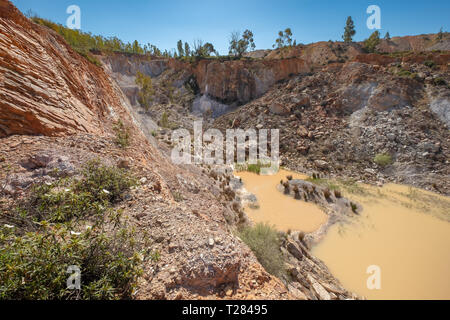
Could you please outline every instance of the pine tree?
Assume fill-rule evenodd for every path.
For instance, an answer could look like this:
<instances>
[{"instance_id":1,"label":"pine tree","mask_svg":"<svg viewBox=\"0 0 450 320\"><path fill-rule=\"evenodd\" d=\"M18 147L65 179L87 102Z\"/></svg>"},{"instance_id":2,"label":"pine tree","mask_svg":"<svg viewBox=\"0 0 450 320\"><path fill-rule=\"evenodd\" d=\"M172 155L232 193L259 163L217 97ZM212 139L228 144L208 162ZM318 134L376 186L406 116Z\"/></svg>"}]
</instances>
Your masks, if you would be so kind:
<instances>
[{"instance_id":1,"label":"pine tree","mask_svg":"<svg viewBox=\"0 0 450 320\"><path fill-rule=\"evenodd\" d=\"M391 40L391 38L389 32L387 32L384 38L386 40Z\"/></svg>"},{"instance_id":2,"label":"pine tree","mask_svg":"<svg viewBox=\"0 0 450 320\"><path fill-rule=\"evenodd\" d=\"M378 30L377 30L364 42L366 50L371 53L375 52L376 48L380 42L380 34Z\"/></svg>"},{"instance_id":3,"label":"pine tree","mask_svg":"<svg viewBox=\"0 0 450 320\"><path fill-rule=\"evenodd\" d=\"M437 37L440 42L443 38L443 29L441 26L439 33L438 32L438 37Z\"/></svg>"},{"instance_id":4,"label":"pine tree","mask_svg":"<svg viewBox=\"0 0 450 320\"><path fill-rule=\"evenodd\" d=\"M185 54L183 47L183 43L182 40L179 40L177 43L178 55L179 57L183 57Z\"/></svg>"},{"instance_id":5,"label":"pine tree","mask_svg":"<svg viewBox=\"0 0 450 320\"><path fill-rule=\"evenodd\" d=\"M184 47L185 56L188 57L191 55L191 52L189 44L186 42L185 43L185 49Z\"/></svg>"},{"instance_id":6,"label":"pine tree","mask_svg":"<svg viewBox=\"0 0 450 320\"><path fill-rule=\"evenodd\" d=\"M354 23L351 16L350 15L347 19L344 34L342 38L343 38L344 42L349 43L353 41L353 37L356 33Z\"/></svg>"}]
</instances>

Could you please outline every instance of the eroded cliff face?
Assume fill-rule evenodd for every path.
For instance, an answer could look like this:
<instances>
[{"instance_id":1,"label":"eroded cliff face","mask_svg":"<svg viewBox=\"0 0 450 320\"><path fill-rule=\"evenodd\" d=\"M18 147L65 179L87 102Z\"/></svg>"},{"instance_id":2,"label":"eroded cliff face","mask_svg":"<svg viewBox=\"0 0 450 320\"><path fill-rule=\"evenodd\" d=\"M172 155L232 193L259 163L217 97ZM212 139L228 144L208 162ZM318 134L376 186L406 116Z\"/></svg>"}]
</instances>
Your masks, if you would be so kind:
<instances>
[{"instance_id":1,"label":"eroded cliff face","mask_svg":"<svg viewBox=\"0 0 450 320\"><path fill-rule=\"evenodd\" d=\"M441 65L445 65L448 60L448 54L437 54L430 52L437 46L447 46L449 41L447 36L439 42L435 34L425 36L397 37L389 41L382 40L378 49L387 53L397 53L405 51L419 52L424 51L429 53L408 55L404 54L394 55L365 54L362 43L322 42L275 50L263 50L246 54L247 58L238 60L229 60L221 58L202 59L195 61L187 62L176 59L162 59L120 54L107 55L99 57L127 95L133 104L137 105L138 88L135 83L135 75L137 71L151 76L157 83L162 79L171 81L180 95L186 94L185 84L189 82L194 84L196 90L190 99L188 108L194 113L201 114L210 112L214 118L234 110L238 107L261 97L276 83L288 80L294 76L301 76L319 70L324 67L336 63L357 62L385 67L395 62L412 63L423 63L428 60L432 60ZM165 99L156 98L155 103L165 103Z\"/></svg>"},{"instance_id":2,"label":"eroded cliff face","mask_svg":"<svg viewBox=\"0 0 450 320\"><path fill-rule=\"evenodd\" d=\"M7 1L1 1L0 30L0 137L16 134L43 135L58 135L66 133L82 132L98 133L102 132L102 121L109 112L110 108L118 108L122 99L119 94L113 89L109 79L102 69L91 64L71 49L61 37L51 30L33 23L21 15L19 11Z\"/></svg>"},{"instance_id":3,"label":"eroded cliff face","mask_svg":"<svg viewBox=\"0 0 450 320\"><path fill-rule=\"evenodd\" d=\"M291 58L282 60L276 59L272 60L250 61L245 60L220 62L220 61L203 60L193 67L193 72L198 83L201 93L228 104L241 105L261 96L273 85L279 81L288 79L291 76L309 72L310 68L303 59L295 58Z\"/></svg>"},{"instance_id":4,"label":"eroded cliff face","mask_svg":"<svg viewBox=\"0 0 450 320\"><path fill-rule=\"evenodd\" d=\"M226 113L236 107L258 98L268 91L276 82L288 79L293 75L304 74L311 71L310 67L302 58L251 60L241 60L223 61L212 59L204 59L190 63L172 59L155 59L130 55L116 54L99 56L108 71L118 83L133 105L137 105L138 87L135 82L137 71L153 78L156 85L160 80L168 78L176 89L180 90L182 94L186 93L185 84L189 81L193 81L197 91L193 93L199 95L193 110L203 112L211 109L207 104L219 115ZM156 103L161 102L157 96Z\"/></svg>"}]
</instances>

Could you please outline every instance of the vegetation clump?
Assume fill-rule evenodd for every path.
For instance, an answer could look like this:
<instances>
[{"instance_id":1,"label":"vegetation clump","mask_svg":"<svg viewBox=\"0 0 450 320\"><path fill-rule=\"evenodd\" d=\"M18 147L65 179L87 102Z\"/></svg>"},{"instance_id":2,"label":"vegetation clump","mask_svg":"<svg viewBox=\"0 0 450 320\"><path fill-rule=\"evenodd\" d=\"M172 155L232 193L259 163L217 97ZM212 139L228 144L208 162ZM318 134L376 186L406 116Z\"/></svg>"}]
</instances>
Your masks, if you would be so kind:
<instances>
[{"instance_id":1,"label":"vegetation clump","mask_svg":"<svg viewBox=\"0 0 450 320\"><path fill-rule=\"evenodd\" d=\"M435 67L436 63L435 62L431 60L428 60L424 62L424 65L430 68L431 68Z\"/></svg>"},{"instance_id":2,"label":"vegetation clump","mask_svg":"<svg viewBox=\"0 0 450 320\"><path fill-rule=\"evenodd\" d=\"M239 234L240 238L247 244L254 253L258 260L268 273L278 277L281 277L286 274L283 255L280 249L281 243L281 239L276 229L270 225L261 223L251 227L245 227Z\"/></svg>"},{"instance_id":3,"label":"vegetation clump","mask_svg":"<svg viewBox=\"0 0 450 320\"><path fill-rule=\"evenodd\" d=\"M152 83L151 77L145 75L138 71L136 75L136 78L135 83L139 86L138 99L139 104L147 111L149 110L151 106L154 99L155 91L155 90Z\"/></svg>"},{"instance_id":4,"label":"vegetation clump","mask_svg":"<svg viewBox=\"0 0 450 320\"><path fill-rule=\"evenodd\" d=\"M236 171L245 171L254 173L260 175L261 173L261 169L264 168L270 168L271 166L271 164L270 163L266 163L259 161L255 164L247 164L249 163L241 164L236 164L235 167Z\"/></svg>"},{"instance_id":5,"label":"vegetation clump","mask_svg":"<svg viewBox=\"0 0 450 320\"><path fill-rule=\"evenodd\" d=\"M364 47L368 53L373 53L376 51L376 47L379 45L380 41L380 34L378 30L373 33L372 34L368 39L364 41Z\"/></svg>"},{"instance_id":6,"label":"vegetation clump","mask_svg":"<svg viewBox=\"0 0 450 320\"><path fill-rule=\"evenodd\" d=\"M374 158L374 162L378 165L382 167L385 167L393 163L393 161L391 155L383 153L379 153L381 154L377 154Z\"/></svg>"},{"instance_id":7,"label":"vegetation clump","mask_svg":"<svg viewBox=\"0 0 450 320\"><path fill-rule=\"evenodd\" d=\"M86 163L82 170L82 178L78 180L76 179L61 179L53 183L46 183L33 186L32 191L26 199L20 203L18 211L22 213L24 220L32 219L36 222L46 221L53 223L58 223L69 222L75 218L83 218L103 215L111 204L122 199L123 195L133 186L137 184L136 179L125 170L112 166L111 167L101 164L99 160L93 160Z\"/></svg>"},{"instance_id":8,"label":"vegetation clump","mask_svg":"<svg viewBox=\"0 0 450 320\"><path fill-rule=\"evenodd\" d=\"M413 75L410 71L406 70L400 70L397 74L397 76L405 78L411 78Z\"/></svg>"},{"instance_id":9,"label":"vegetation clump","mask_svg":"<svg viewBox=\"0 0 450 320\"><path fill-rule=\"evenodd\" d=\"M282 49L294 46L296 46L296 42L295 40L293 44L292 35L292 30L289 28L287 28L283 31L279 31L278 36L274 45L273 44L273 48Z\"/></svg>"},{"instance_id":10,"label":"vegetation clump","mask_svg":"<svg viewBox=\"0 0 450 320\"><path fill-rule=\"evenodd\" d=\"M342 37L345 43L351 43L353 40L353 38L356 33L354 23L351 16L347 17L346 26L344 30L344 34Z\"/></svg>"},{"instance_id":11,"label":"vegetation clump","mask_svg":"<svg viewBox=\"0 0 450 320\"><path fill-rule=\"evenodd\" d=\"M161 120L159 121L159 125L164 128L169 128L170 126L168 113L164 111L161 116Z\"/></svg>"},{"instance_id":12,"label":"vegetation clump","mask_svg":"<svg viewBox=\"0 0 450 320\"><path fill-rule=\"evenodd\" d=\"M231 37L229 45L229 54L240 58L246 52L250 50L248 49L255 50L256 47L253 38L254 36L251 30L245 30L243 34L242 35L238 32L232 32Z\"/></svg>"},{"instance_id":13,"label":"vegetation clump","mask_svg":"<svg viewBox=\"0 0 450 320\"><path fill-rule=\"evenodd\" d=\"M445 80L442 78L435 78L433 81L434 84L438 86L445 85L447 84Z\"/></svg>"},{"instance_id":14,"label":"vegetation clump","mask_svg":"<svg viewBox=\"0 0 450 320\"><path fill-rule=\"evenodd\" d=\"M122 198L123 194L136 182L132 176L118 168L104 166L98 161L90 161L83 168L80 179L64 178L55 182L36 185L26 199L16 204L16 208L5 213L1 218L4 223L0 229L0 299L61 300L98 299L130 299L136 287L137 278L142 274L142 263L145 259L156 261L160 255L156 252L151 252L146 235L139 235L122 220L122 211L113 209L113 202ZM81 273L81 288L68 288L68 279L75 266Z\"/></svg>"},{"instance_id":15,"label":"vegetation clump","mask_svg":"<svg viewBox=\"0 0 450 320\"><path fill-rule=\"evenodd\" d=\"M170 53L166 51L163 54L156 46L149 44L143 46L136 40L131 43L124 42L116 37L106 38L102 36L83 32L79 30L69 28L46 19L41 18L34 14L30 14L29 17L33 22L51 29L63 37L70 46L77 52L96 65L101 66L101 64L91 53L96 51L115 52L119 52L152 56L170 56Z\"/></svg>"},{"instance_id":16,"label":"vegetation clump","mask_svg":"<svg viewBox=\"0 0 450 320\"><path fill-rule=\"evenodd\" d=\"M129 142L130 135L128 130L125 126L123 122L119 119L114 125L113 129L116 135L116 139L115 140L116 144L122 148L127 148L130 144L130 140Z\"/></svg>"}]
</instances>

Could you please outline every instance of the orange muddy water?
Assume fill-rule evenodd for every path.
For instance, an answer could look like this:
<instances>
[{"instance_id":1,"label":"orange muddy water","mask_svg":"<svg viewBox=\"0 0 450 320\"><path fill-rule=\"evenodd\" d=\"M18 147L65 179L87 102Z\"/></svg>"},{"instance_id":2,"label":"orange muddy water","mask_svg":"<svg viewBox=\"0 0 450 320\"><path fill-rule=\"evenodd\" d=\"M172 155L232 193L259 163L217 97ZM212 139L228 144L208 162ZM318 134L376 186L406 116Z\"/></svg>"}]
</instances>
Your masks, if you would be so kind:
<instances>
[{"instance_id":1,"label":"orange muddy water","mask_svg":"<svg viewBox=\"0 0 450 320\"><path fill-rule=\"evenodd\" d=\"M253 194L257 197L260 207L257 209L246 208L245 211L251 220L257 223L262 222L266 222L277 227L277 229L284 231L290 230L298 230L306 232L312 232L317 230L320 226L326 222L328 217L319 207L314 204L296 200L283 194L277 190L277 186L282 179L286 181L286 175L292 175L294 179L304 179L308 176L289 172L281 169L277 174L269 176L261 176L253 173L245 172L236 173L243 180L246 190Z\"/></svg>"},{"instance_id":2,"label":"orange muddy water","mask_svg":"<svg viewBox=\"0 0 450 320\"><path fill-rule=\"evenodd\" d=\"M343 195L363 206L363 211L349 223L331 226L325 237L312 251L314 255L323 260L335 277L349 290L369 299L450 299L450 198L407 186L390 184L381 188L360 184L348 191L342 184ZM246 212L254 222L268 222L285 231L289 229L310 232L317 230L328 218L316 205L295 200L284 195L276 189L278 183L289 174L303 180L306 176L281 170L276 176L260 176L250 173L237 173L243 180L246 189L257 196L261 208L254 210L247 207ZM380 281L381 289L369 289L366 282L370 276L367 272L368 266L378 266L380 271Z\"/></svg>"}]
</instances>

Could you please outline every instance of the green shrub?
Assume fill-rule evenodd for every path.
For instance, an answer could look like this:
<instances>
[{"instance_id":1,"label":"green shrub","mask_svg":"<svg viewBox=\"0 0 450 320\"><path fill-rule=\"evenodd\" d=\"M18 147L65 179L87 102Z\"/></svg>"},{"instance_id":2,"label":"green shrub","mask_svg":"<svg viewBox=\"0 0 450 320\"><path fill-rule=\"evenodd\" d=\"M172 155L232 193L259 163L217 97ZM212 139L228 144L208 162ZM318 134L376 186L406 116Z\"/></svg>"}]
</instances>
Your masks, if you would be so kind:
<instances>
[{"instance_id":1,"label":"green shrub","mask_svg":"<svg viewBox=\"0 0 450 320\"><path fill-rule=\"evenodd\" d=\"M31 20L36 23L51 29L62 36L73 49L89 59L95 59L95 61L99 63L94 57L89 54L90 51L122 52L133 54L146 55L150 58L152 55L159 56L165 56L167 57L171 55L169 52L162 53L156 46L150 44L142 46L138 41L135 41L126 43L116 37L107 38L99 35L94 35L77 30L68 28L67 27L39 17L37 16L31 16Z\"/></svg>"},{"instance_id":2,"label":"green shrub","mask_svg":"<svg viewBox=\"0 0 450 320\"><path fill-rule=\"evenodd\" d=\"M61 222L69 221L75 218L100 214L106 210L103 201L96 200L92 194L88 192L75 192L73 189L56 184L49 185L44 184L34 186L28 201L21 208L27 211L28 215L38 221Z\"/></svg>"},{"instance_id":3,"label":"green shrub","mask_svg":"<svg viewBox=\"0 0 450 320\"><path fill-rule=\"evenodd\" d=\"M400 70L397 74L397 76L402 77L408 78L412 77L412 73L410 71L406 70Z\"/></svg>"},{"instance_id":4,"label":"green shrub","mask_svg":"<svg viewBox=\"0 0 450 320\"><path fill-rule=\"evenodd\" d=\"M169 118L168 114L165 112L163 112L162 116L161 114L161 119L159 125L164 128L168 128L170 127Z\"/></svg>"},{"instance_id":5,"label":"green shrub","mask_svg":"<svg viewBox=\"0 0 450 320\"><path fill-rule=\"evenodd\" d=\"M81 179L61 179L51 184L40 184L33 186L32 190L28 197L19 204L16 214L22 221L26 218L32 219L37 222L41 221L56 222L70 222L72 219L93 216L97 216L105 213L111 203L122 199L124 194L133 186L137 184L136 179L124 169L120 169L114 166L110 167L104 165L97 160L93 160L86 163L83 167Z\"/></svg>"},{"instance_id":6,"label":"green shrub","mask_svg":"<svg viewBox=\"0 0 450 320\"><path fill-rule=\"evenodd\" d=\"M174 191L173 190L172 195L173 197L176 202L181 202L185 200L183 196L180 192Z\"/></svg>"},{"instance_id":7,"label":"green shrub","mask_svg":"<svg viewBox=\"0 0 450 320\"><path fill-rule=\"evenodd\" d=\"M261 169L264 168L270 168L272 164L268 163L264 163L259 161L255 164L246 164L248 163L242 164L237 164L235 165L236 171L246 171L254 173L259 175L261 173Z\"/></svg>"},{"instance_id":8,"label":"green shrub","mask_svg":"<svg viewBox=\"0 0 450 320\"><path fill-rule=\"evenodd\" d=\"M428 60L424 62L424 65L430 68L432 68L436 65L434 61L430 60Z\"/></svg>"},{"instance_id":9,"label":"green shrub","mask_svg":"<svg viewBox=\"0 0 450 320\"><path fill-rule=\"evenodd\" d=\"M374 159L374 162L378 165L384 167L388 166L388 165L392 164L393 161L391 155L387 154L377 154Z\"/></svg>"},{"instance_id":10,"label":"green shrub","mask_svg":"<svg viewBox=\"0 0 450 320\"><path fill-rule=\"evenodd\" d=\"M357 212L358 207L357 206L355 203L351 202L350 201L350 205L353 212L354 213L356 214Z\"/></svg>"},{"instance_id":11,"label":"green shrub","mask_svg":"<svg viewBox=\"0 0 450 320\"><path fill-rule=\"evenodd\" d=\"M316 185L328 188L328 189L333 191L336 190L340 190L340 187L333 181L326 179L317 177L319 176L314 174L313 173L313 177L308 178L304 181L310 182Z\"/></svg>"},{"instance_id":12,"label":"green shrub","mask_svg":"<svg viewBox=\"0 0 450 320\"><path fill-rule=\"evenodd\" d=\"M141 275L141 261L144 256L139 249L133 233L124 229L107 234L101 230L102 223L78 235L71 234L70 230L61 225L49 225L39 232L32 232L19 236L4 228L0 229L0 300L10 299L45 300L91 299L129 299L135 287L137 277ZM67 285L67 280L70 275L67 271L69 266L77 266L81 272L81 290L68 290Z\"/></svg>"},{"instance_id":13,"label":"green shrub","mask_svg":"<svg viewBox=\"0 0 450 320\"><path fill-rule=\"evenodd\" d=\"M267 224L260 223L253 227L244 228L239 235L242 240L247 244L254 253L258 260L268 273L278 277L283 276L286 272L284 264L284 259L280 248L281 244L281 240L276 229Z\"/></svg>"},{"instance_id":14,"label":"green shrub","mask_svg":"<svg viewBox=\"0 0 450 320\"><path fill-rule=\"evenodd\" d=\"M113 128L114 131L116 135L116 141L115 139L116 144L120 146L121 148L125 148L129 146L130 144L129 139L130 137L128 129L126 128L121 120L118 120L115 124Z\"/></svg>"},{"instance_id":15,"label":"green shrub","mask_svg":"<svg viewBox=\"0 0 450 320\"><path fill-rule=\"evenodd\" d=\"M102 63L96 58L89 53L89 52L82 49L76 48L74 48L75 51L86 59L90 62L94 64L99 67L102 67Z\"/></svg>"},{"instance_id":16,"label":"green shrub","mask_svg":"<svg viewBox=\"0 0 450 320\"><path fill-rule=\"evenodd\" d=\"M446 85L446 81L442 78L435 78L433 81L435 85Z\"/></svg>"},{"instance_id":17,"label":"green shrub","mask_svg":"<svg viewBox=\"0 0 450 320\"><path fill-rule=\"evenodd\" d=\"M114 202L122 199L124 194L133 186L137 185L137 179L128 172L127 170L119 168L115 166L107 166L103 164L98 160L91 160L84 165L82 173L84 178L76 184L76 190L87 192L91 194L95 201L102 201L106 198L109 202Z\"/></svg>"},{"instance_id":18,"label":"green shrub","mask_svg":"<svg viewBox=\"0 0 450 320\"><path fill-rule=\"evenodd\" d=\"M160 254L151 252L145 235L138 235L121 222L121 211L115 211L112 207L112 202L121 199L123 194L136 183L134 178L124 170L103 165L97 159L84 165L81 179L67 178L61 179L51 184L35 185L27 197L16 204L16 208L3 213L0 218L0 299L123 299L130 298L135 287L137 278L141 273L141 262L146 259L157 260ZM81 271L81 290L67 290L68 266L77 266Z\"/></svg>"},{"instance_id":19,"label":"green shrub","mask_svg":"<svg viewBox=\"0 0 450 320\"><path fill-rule=\"evenodd\" d=\"M379 31L374 31L376 32L372 33L370 37L364 41L364 47L366 51L370 53L374 53L376 51L376 47L379 45L380 41L380 35Z\"/></svg>"},{"instance_id":20,"label":"green shrub","mask_svg":"<svg viewBox=\"0 0 450 320\"><path fill-rule=\"evenodd\" d=\"M156 91L153 86L152 80L151 77L144 74L138 71L136 75L136 78L135 82L139 87L138 97L138 101L143 108L148 112L153 102Z\"/></svg>"}]
</instances>

